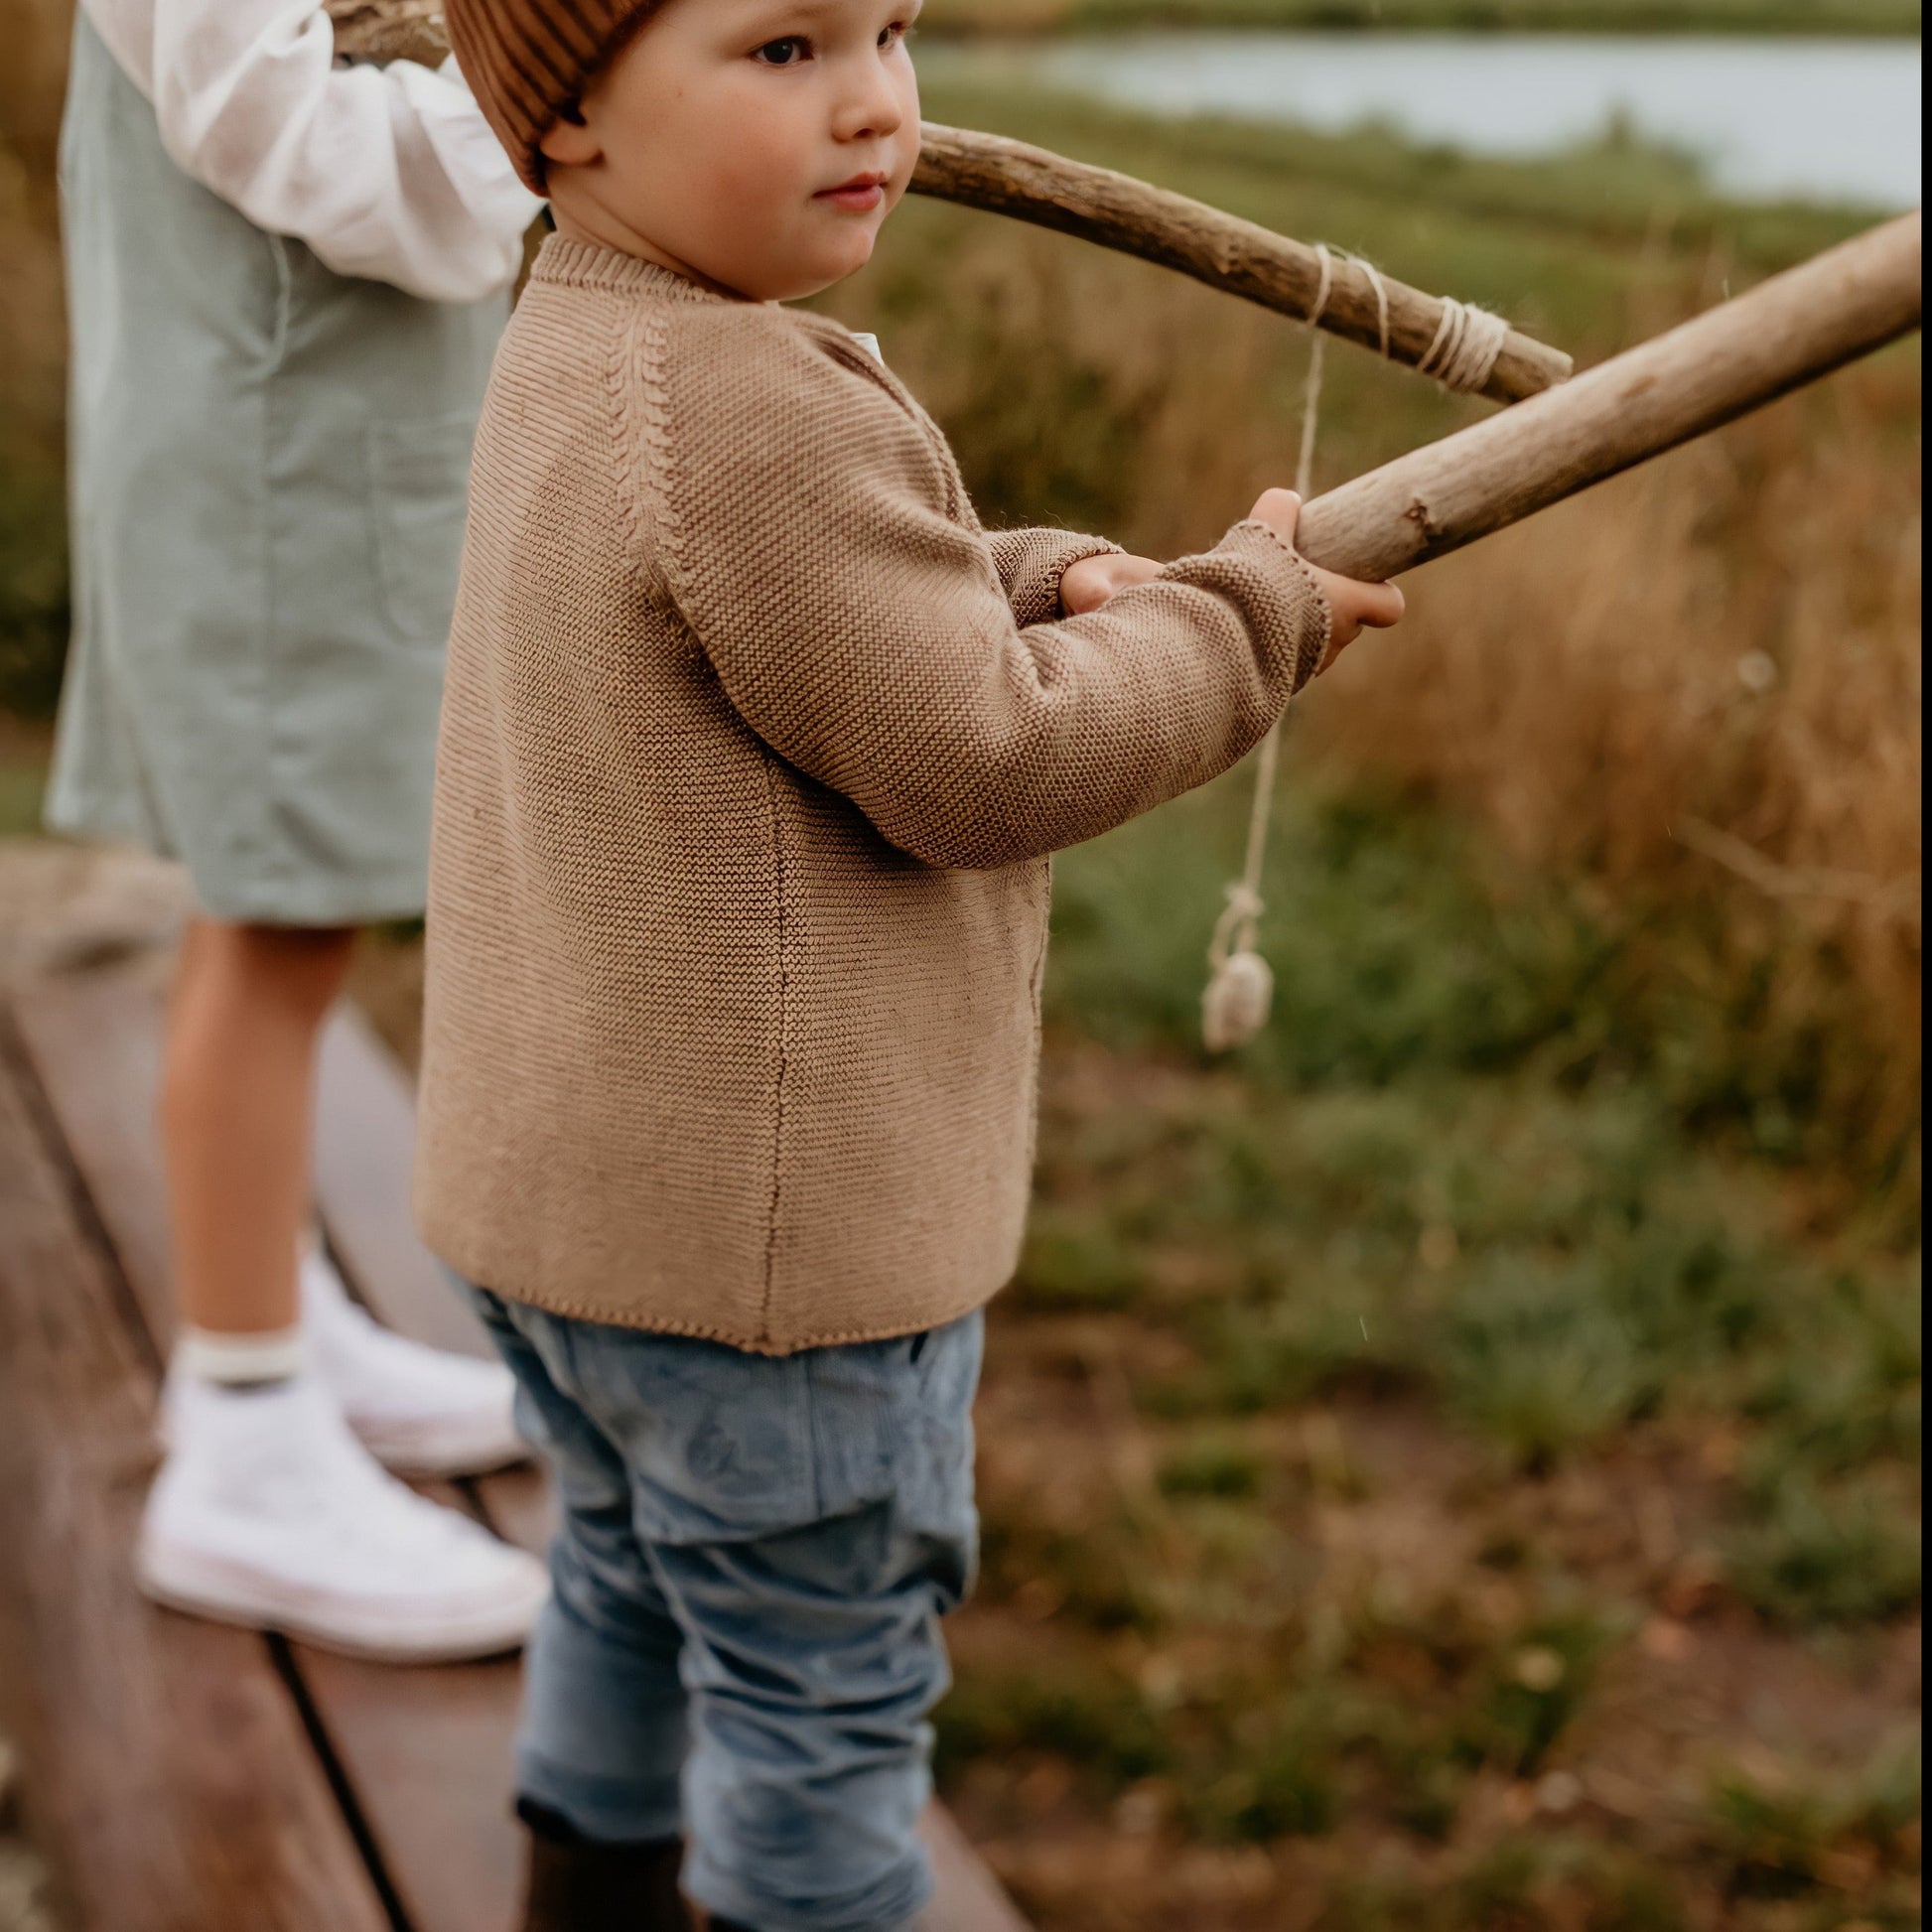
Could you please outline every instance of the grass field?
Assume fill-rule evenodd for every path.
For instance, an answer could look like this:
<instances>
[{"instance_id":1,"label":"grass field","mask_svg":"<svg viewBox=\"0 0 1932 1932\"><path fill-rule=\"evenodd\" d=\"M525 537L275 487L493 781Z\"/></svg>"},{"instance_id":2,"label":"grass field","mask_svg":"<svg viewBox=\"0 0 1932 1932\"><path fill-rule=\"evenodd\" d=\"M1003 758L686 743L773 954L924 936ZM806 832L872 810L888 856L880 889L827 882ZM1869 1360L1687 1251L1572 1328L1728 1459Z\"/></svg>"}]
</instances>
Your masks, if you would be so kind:
<instances>
[{"instance_id":1,"label":"grass field","mask_svg":"<svg viewBox=\"0 0 1932 1932\"><path fill-rule=\"evenodd\" d=\"M1281 983L1274 1026L1246 1054L1210 1063L1194 1044L1202 954L1247 807L1240 775L1061 860L1048 1004L1039 1206L1020 1282L996 1307L981 1421L986 1575L954 1632L959 1684L939 1716L948 1796L1045 1932L1897 1932L1919 1925L1918 353L1912 346L1415 579L1404 630L1363 644L1294 715L1263 940ZM1292 326L1136 264L957 210L908 205L869 274L832 297L943 417L989 519L1059 519L1167 556L1210 539L1291 466L1306 345ZM931 95L933 118L1003 129L1161 180L1282 228L1364 252L1407 280L1486 302L1589 360L1850 231L1855 212L1727 207L1673 158L1615 145L1536 168L1236 126L1155 124L1035 95ZM55 305L35 87L18 96L0 346L0 637L23 701L44 690L61 621ZM1340 479L1477 413L1352 350L1331 353L1318 470ZM419 951L396 936L368 949L360 990L405 1052L413 1041ZM0 741L22 810L45 734L15 726Z\"/></svg>"}]
</instances>

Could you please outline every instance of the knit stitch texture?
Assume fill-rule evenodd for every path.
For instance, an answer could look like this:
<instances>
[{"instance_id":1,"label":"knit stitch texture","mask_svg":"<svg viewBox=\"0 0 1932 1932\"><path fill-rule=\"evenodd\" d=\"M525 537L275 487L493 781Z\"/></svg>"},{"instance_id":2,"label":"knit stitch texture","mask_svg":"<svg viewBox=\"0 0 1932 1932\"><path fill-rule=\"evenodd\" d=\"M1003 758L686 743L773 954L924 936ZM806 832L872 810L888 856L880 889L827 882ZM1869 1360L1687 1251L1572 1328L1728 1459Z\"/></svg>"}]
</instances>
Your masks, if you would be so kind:
<instances>
[{"instance_id":1,"label":"knit stitch texture","mask_svg":"<svg viewBox=\"0 0 1932 1932\"><path fill-rule=\"evenodd\" d=\"M1256 743L1327 646L1328 611L1302 560L1257 522L1079 620L1060 615L1061 573L1106 544L1055 530L982 531L942 435L887 368L830 319L720 298L624 254L551 237L499 352L479 438L438 762L417 1200L429 1244L472 1281L562 1314L716 1339L766 1353L907 1333L951 1319L990 1299L1016 1267L1030 1182L1049 855L1215 776Z\"/></svg>"}]
</instances>

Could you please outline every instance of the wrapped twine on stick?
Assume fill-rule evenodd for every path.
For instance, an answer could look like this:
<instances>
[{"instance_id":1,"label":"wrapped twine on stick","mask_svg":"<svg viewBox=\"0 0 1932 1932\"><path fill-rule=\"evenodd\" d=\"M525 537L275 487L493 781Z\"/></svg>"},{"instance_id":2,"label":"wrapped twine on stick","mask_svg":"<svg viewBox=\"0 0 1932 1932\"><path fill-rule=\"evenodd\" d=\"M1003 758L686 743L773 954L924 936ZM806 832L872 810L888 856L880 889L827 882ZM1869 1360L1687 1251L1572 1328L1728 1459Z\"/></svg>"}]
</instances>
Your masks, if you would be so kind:
<instances>
[{"instance_id":1,"label":"wrapped twine on stick","mask_svg":"<svg viewBox=\"0 0 1932 1932\"><path fill-rule=\"evenodd\" d=\"M1225 903L1208 946L1209 981L1202 994L1202 1037L1208 1052L1223 1052L1248 1042L1266 1026L1273 1005L1273 971L1258 949L1258 923L1265 906L1261 890L1285 714L1274 723L1259 747L1242 875L1225 888ZM1435 339L1417 368L1454 391L1478 391L1485 385L1509 332L1508 323L1488 312L1446 298ZM1311 497L1326 340L1318 327L1334 284L1336 258L1324 244L1317 244L1321 278L1306 320L1311 337L1295 487L1305 503ZM1381 275L1369 262L1346 256L1347 264L1367 276L1377 301L1380 353L1390 353L1389 296Z\"/></svg>"}]
</instances>

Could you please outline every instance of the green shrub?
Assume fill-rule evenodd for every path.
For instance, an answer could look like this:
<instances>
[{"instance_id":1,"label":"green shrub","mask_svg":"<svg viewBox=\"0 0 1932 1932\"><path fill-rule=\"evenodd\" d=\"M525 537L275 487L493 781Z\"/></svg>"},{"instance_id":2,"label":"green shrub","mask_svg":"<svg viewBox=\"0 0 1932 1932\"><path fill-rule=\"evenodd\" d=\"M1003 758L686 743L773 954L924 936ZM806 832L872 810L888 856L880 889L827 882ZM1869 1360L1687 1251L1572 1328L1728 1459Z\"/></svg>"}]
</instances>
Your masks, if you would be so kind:
<instances>
[{"instance_id":1,"label":"green shrub","mask_svg":"<svg viewBox=\"0 0 1932 1932\"><path fill-rule=\"evenodd\" d=\"M1260 1492L1264 1468L1258 1456L1241 1441L1214 1434L1188 1444L1169 1454L1159 1469L1158 1482L1162 1493L1170 1497L1206 1497L1230 1499L1251 1499Z\"/></svg>"},{"instance_id":2,"label":"green shrub","mask_svg":"<svg viewBox=\"0 0 1932 1932\"><path fill-rule=\"evenodd\" d=\"M1922 1539L1915 1500L1903 1471L1880 1466L1832 1481L1821 1480L1799 1462L1777 1457L1751 1484L1752 1518L1726 1538L1727 1570L1732 1585L1747 1601L1772 1620L1799 1626L1870 1623L1904 1614L1920 1604L1922 1585Z\"/></svg>"}]
</instances>

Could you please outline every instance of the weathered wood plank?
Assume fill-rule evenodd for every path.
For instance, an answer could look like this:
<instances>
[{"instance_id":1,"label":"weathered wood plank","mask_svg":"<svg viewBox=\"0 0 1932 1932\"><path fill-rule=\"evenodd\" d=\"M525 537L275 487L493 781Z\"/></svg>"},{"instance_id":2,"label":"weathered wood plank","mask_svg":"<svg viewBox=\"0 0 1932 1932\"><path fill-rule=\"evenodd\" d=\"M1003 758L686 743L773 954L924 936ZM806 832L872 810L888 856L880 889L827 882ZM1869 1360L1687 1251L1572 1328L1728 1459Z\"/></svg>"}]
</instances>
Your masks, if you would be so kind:
<instances>
[{"instance_id":1,"label":"weathered wood plank","mask_svg":"<svg viewBox=\"0 0 1932 1932\"><path fill-rule=\"evenodd\" d=\"M480 1510L501 1537L539 1556L547 1551L556 1523L555 1497L551 1486L538 1467L528 1466L490 1474L485 1485L476 1484Z\"/></svg>"},{"instance_id":2,"label":"weathered wood plank","mask_svg":"<svg viewBox=\"0 0 1932 1932\"><path fill-rule=\"evenodd\" d=\"M153 1463L154 1358L73 1201L57 1150L39 1130L9 1020L0 1013L0 1636L9 1726L23 1746L31 1823L62 1883L71 1932L383 1932L389 1922L262 1639L151 1607L135 1592L129 1560L142 1497Z\"/></svg>"},{"instance_id":3,"label":"weathered wood plank","mask_svg":"<svg viewBox=\"0 0 1932 1932\"><path fill-rule=\"evenodd\" d=\"M409 1178L414 1133L412 1093L405 1075L361 1014L344 1006L326 1030L321 1056L315 1161L320 1211L332 1250L358 1294L374 1313L396 1331L433 1346L485 1357L494 1356L487 1335L453 1281L417 1237L410 1208Z\"/></svg>"},{"instance_id":4,"label":"weathered wood plank","mask_svg":"<svg viewBox=\"0 0 1932 1932\"><path fill-rule=\"evenodd\" d=\"M296 1661L350 1784L361 1799L366 1823L414 1932L511 1932L520 1904L522 1845L513 1816L512 1742L520 1677L518 1662L509 1658L434 1669L397 1669L295 1646Z\"/></svg>"},{"instance_id":5,"label":"weathered wood plank","mask_svg":"<svg viewBox=\"0 0 1932 1932\"><path fill-rule=\"evenodd\" d=\"M299 1661L351 1782L366 1798L371 1833L418 1932L499 1932L510 1923L520 1879L521 1844L513 1820L511 1751L520 1676L514 1663L498 1660L425 1672L399 1672L302 1649ZM408 1204L414 1131L413 1098L405 1074L358 1012L343 1008L326 1032L321 1057L316 1152L318 1205L332 1252L362 1301L389 1326L427 1344L486 1356L493 1353L488 1338L450 1278L416 1235ZM548 1535L547 1487L535 1468L499 1472L462 1486L496 1532L541 1552Z\"/></svg>"},{"instance_id":6,"label":"weathered wood plank","mask_svg":"<svg viewBox=\"0 0 1932 1932\"><path fill-rule=\"evenodd\" d=\"M500 1932L513 1906L517 1850L506 1798L517 1680L515 1665L498 1662L418 1670L355 1664L292 1643L289 1654L414 1932ZM160 1351L173 1331L164 1185L153 1119L162 1015L161 980L151 963L25 982L18 995L22 1037ZM377 1313L414 1311L408 1331L486 1350L487 1340L413 1236L405 1212L410 1108L370 1104L365 1065L351 1081L327 1080L322 1106L355 1101L350 1113L318 1135L331 1154L330 1179L342 1212L331 1232L358 1261L357 1282L402 1288L376 1297ZM352 1024L333 1031L324 1066L339 1065L343 1040L367 1057L380 1049ZM425 1335L441 1303L470 1326ZM526 1520L536 1508L521 1487L510 1500Z\"/></svg>"},{"instance_id":7,"label":"weathered wood plank","mask_svg":"<svg viewBox=\"0 0 1932 1932\"><path fill-rule=\"evenodd\" d=\"M165 1357L175 1328L165 1191L161 1185L155 1113L160 1081L161 1016L165 993L165 959L151 956L93 972L54 975L22 981L15 991L14 1006L22 1041L145 1320L157 1354Z\"/></svg>"}]
</instances>

